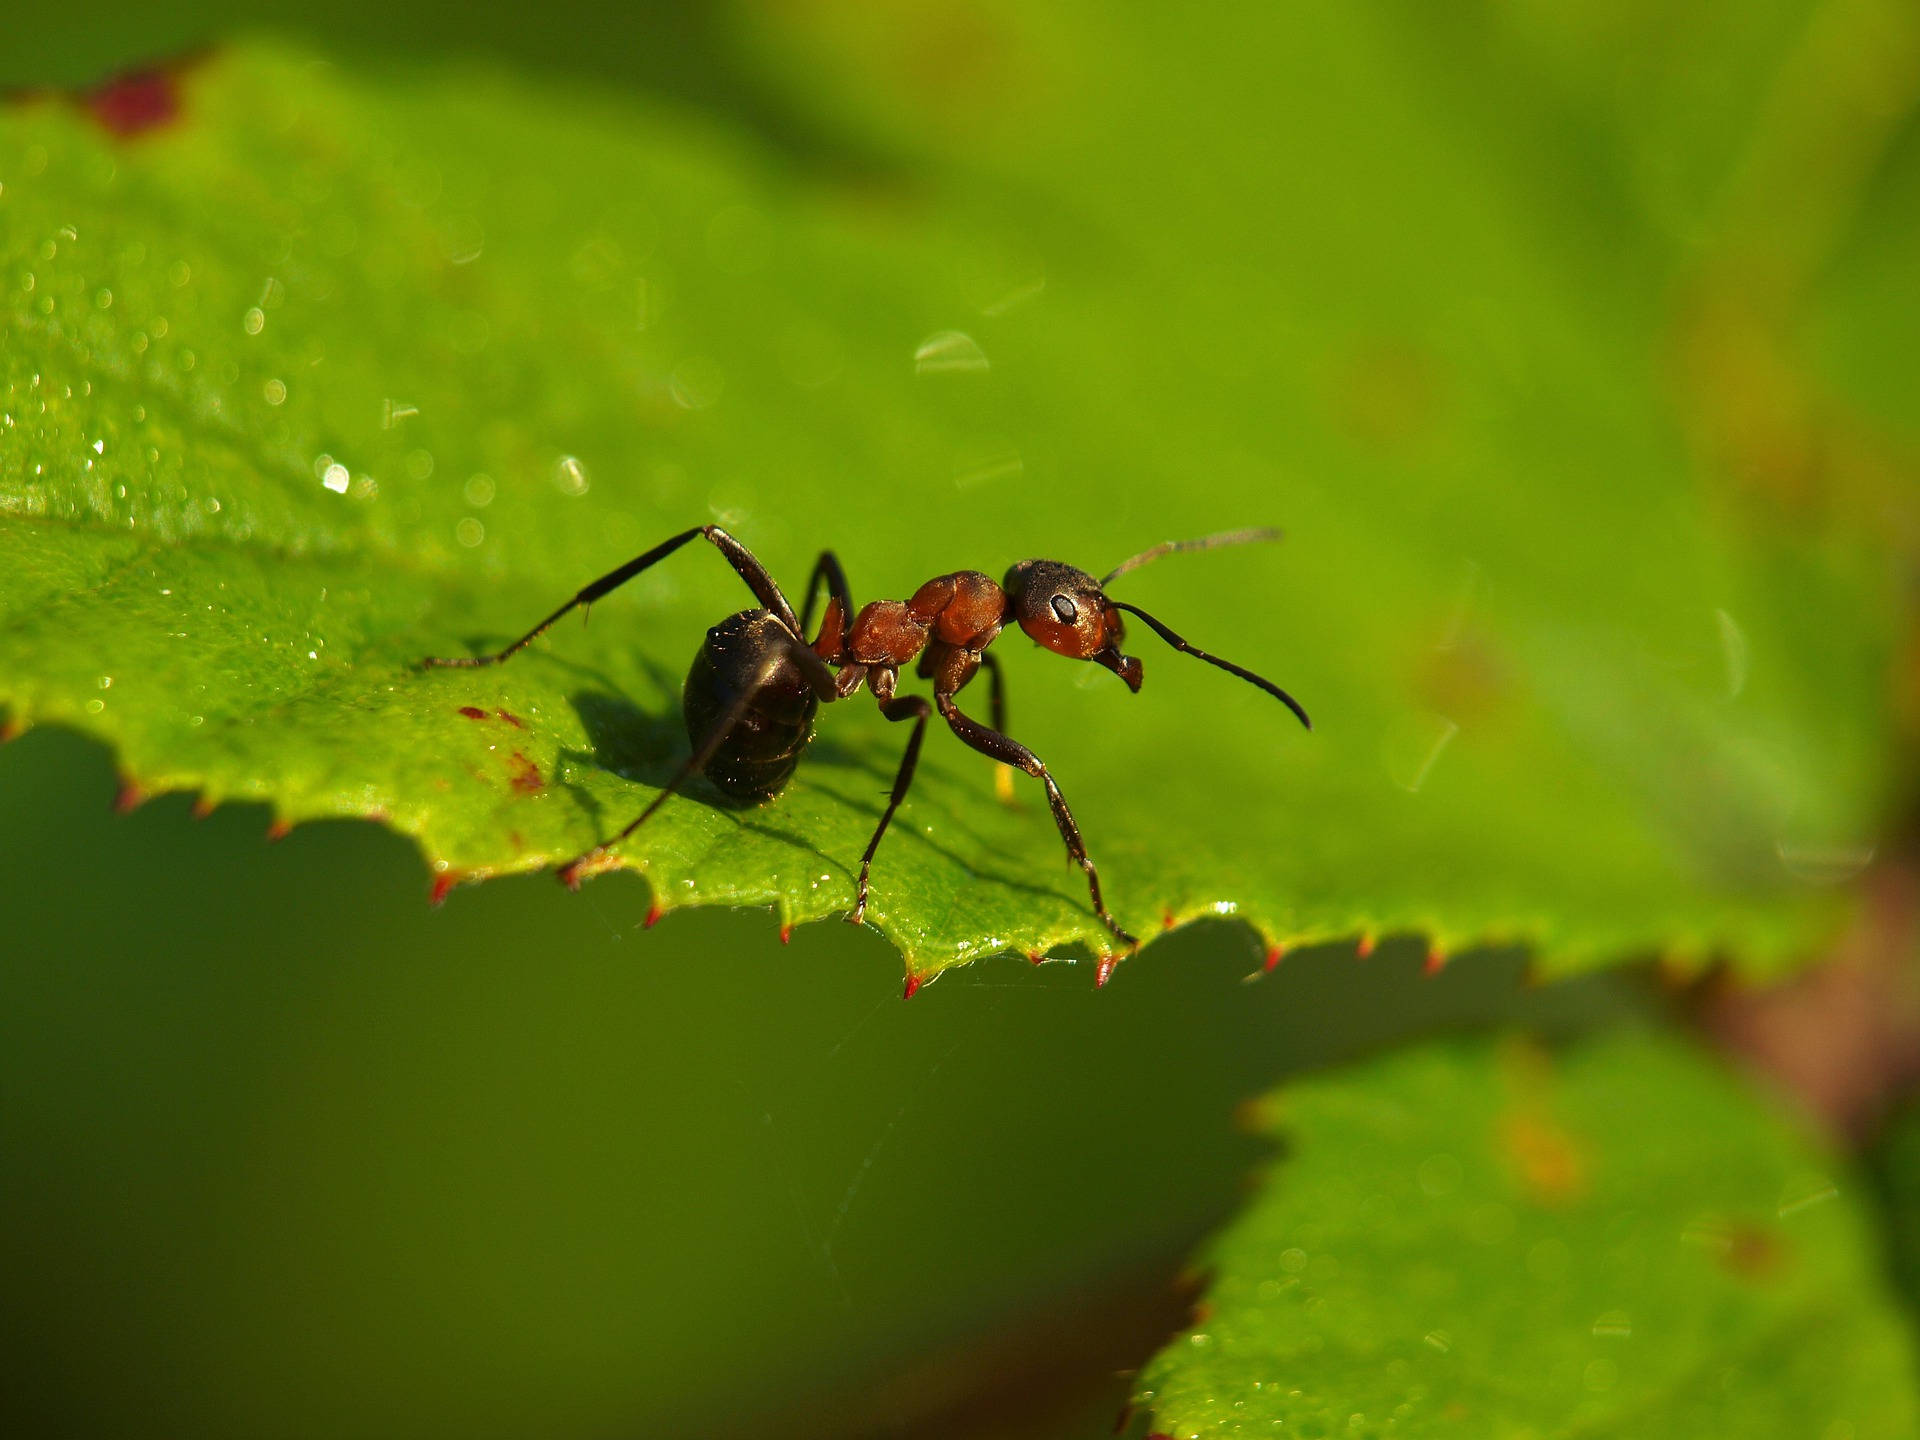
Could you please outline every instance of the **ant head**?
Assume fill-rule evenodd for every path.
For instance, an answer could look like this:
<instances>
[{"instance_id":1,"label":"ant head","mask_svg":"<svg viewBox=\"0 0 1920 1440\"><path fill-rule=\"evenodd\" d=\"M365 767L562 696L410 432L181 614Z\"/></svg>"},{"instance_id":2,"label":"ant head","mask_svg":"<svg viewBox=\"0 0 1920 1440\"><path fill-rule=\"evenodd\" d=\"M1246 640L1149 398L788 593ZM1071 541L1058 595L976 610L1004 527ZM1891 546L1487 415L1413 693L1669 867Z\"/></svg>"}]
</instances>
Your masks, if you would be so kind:
<instances>
[{"instance_id":1,"label":"ant head","mask_svg":"<svg viewBox=\"0 0 1920 1440\"><path fill-rule=\"evenodd\" d=\"M1012 566L1002 584L1008 598L1009 614L1032 640L1051 651L1068 658L1091 660L1115 672L1137 693L1143 670L1138 659L1121 655L1119 646L1125 632L1120 614L1093 576L1061 562L1029 559Z\"/></svg>"},{"instance_id":2,"label":"ant head","mask_svg":"<svg viewBox=\"0 0 1920 1440\"><path fill-rule=\"evenodd\" d=\"M1121 611L1137 617L1173 648L1246 681L1281 701L1309 730L1312 725L1304 709L1285 691L1260 675L1198 648L1141 607L1111 599L1105 591L1116 579L1166 555L1280 539L1278 530L1259 528L1221 533L1187 541L1164 542L1124 561L1098 581L1086 573L1059 562L1040 560L1024 561L1010 568L1003 586L1008 598L1008 613L1035 642L1065 657L1091 660L1115 672L1137 693L1143 671L1139 659L1122 655L1118 648L1124 632Z\"/></svg>"}]
</instances>

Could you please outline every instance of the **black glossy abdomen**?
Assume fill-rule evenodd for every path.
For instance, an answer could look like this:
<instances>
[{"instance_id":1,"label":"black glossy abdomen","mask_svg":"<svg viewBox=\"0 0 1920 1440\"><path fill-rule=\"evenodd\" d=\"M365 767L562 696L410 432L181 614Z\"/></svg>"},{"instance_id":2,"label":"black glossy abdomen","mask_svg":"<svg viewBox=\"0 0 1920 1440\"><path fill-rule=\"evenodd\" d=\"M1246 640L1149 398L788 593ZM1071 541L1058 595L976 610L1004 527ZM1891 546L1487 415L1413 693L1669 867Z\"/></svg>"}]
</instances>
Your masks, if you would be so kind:
<instances>
[{"instance_id":1,"label":"black glossy abdomen","mask_svg":"<svg viewBox=\"0 0 1920 1440\"><path fill-rule=\"evenodd\" d=\"M752 691L753 698L744 715L704 768L706 776L723 792L740 800L769 799L786 786L810 738L819 701L789 652L793 641L779 621L764 609L740 611L711 627L689 670L683 690L683 711L691 743L697 748L742 695Z\"/></svg>"}]
</instances>

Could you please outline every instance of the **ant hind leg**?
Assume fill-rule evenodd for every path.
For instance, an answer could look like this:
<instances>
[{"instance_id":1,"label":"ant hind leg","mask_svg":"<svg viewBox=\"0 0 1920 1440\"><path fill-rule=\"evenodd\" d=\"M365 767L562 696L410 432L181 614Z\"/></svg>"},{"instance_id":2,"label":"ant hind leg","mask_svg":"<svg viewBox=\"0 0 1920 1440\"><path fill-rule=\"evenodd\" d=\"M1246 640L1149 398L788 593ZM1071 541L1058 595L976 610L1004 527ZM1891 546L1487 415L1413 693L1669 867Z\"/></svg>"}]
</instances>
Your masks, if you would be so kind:
<instances>
[{"instance_id":1,"label":"ant hind leg","mask_svg":"<svg viewBox=\"0 0 1920 1440\"><path fill-rule=\"evenodd\" d=\"M715 545L756 596L762 606L778 617L797 638L800 626L789 603L770 574L746 547L719 526L707 525L682 532L589 584L521 637L494 654L468 657L429 657L421 662L422 668L476 668L500 663L524 648L575 608L585 608L697 538L704 538Z\"/></svg>"},{"instance_id":2,"label":"ant hind leg","mask_svg":"<svg viewBox=\"0 0 1920 1440\"><path fill-rule=\"evenodd\" d=\"M638 817L616 834L563 866L558 873L561 880L571 889L578 889L583 875L643 825L669 797L678 792L694 775L703 771L759 699L774 668L770 663L755 682L741 691ZM821 698L832 699L832 671L811 652L795 641L786 641L786 649Z\"/></svg>"}]
</instances>

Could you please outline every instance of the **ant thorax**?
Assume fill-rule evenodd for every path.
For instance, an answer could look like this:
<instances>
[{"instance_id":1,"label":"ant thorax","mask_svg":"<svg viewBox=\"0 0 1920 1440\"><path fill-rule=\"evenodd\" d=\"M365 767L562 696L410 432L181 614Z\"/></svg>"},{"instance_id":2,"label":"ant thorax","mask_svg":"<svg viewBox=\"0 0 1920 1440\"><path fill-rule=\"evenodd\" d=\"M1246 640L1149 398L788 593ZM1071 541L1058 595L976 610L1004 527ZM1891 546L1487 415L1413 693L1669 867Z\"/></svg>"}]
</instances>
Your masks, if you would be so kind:
<instances>
[{"instance_id":1,"label":"ant thorax","mask_svg":"<svg viewBox=\"0 0 1920 1440\"><path fill-rule=\"evenodd\" d=\"M915 660L932 643L977 654L985 649L999 633L1006 615L1006 597L1000 586L989 576L979 571L963 571L941 576L922 584L910 599L874 601L862 608L847 634L843 662L866 666L897 668Z\"/></svg>"}]
</instances>

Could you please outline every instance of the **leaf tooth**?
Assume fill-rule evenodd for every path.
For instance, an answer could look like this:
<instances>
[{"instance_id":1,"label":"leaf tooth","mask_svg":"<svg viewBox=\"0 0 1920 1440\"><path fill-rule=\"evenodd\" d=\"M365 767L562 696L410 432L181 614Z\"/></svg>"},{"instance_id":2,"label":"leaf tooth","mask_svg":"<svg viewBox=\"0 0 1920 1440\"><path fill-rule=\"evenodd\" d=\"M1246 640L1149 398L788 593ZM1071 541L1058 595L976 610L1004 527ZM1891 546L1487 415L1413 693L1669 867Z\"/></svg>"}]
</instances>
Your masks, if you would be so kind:
<instances>
[{"instance_id":1,"label":"leaf tooth","mask_svg":"<svg viewBox=\"0 0 1920 1440\"><path fill-rule=\"evenodd\" d=\"M902 996L903 1000L911 1000L924 984L923 977L910 971L906 974Z\"/></svg>"}]
</instances>

